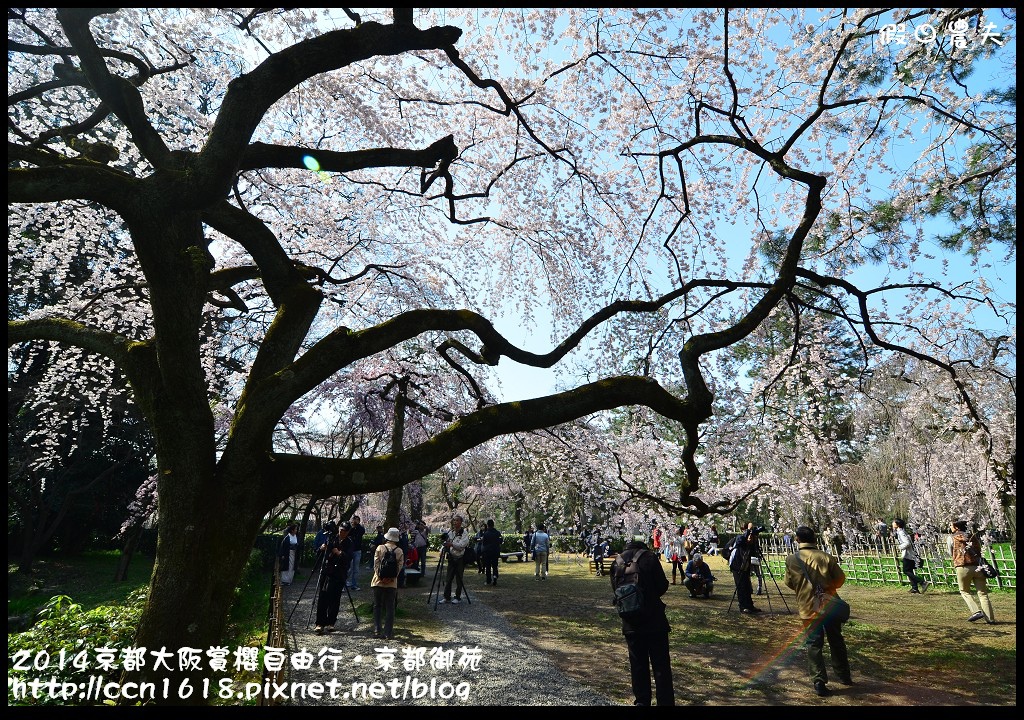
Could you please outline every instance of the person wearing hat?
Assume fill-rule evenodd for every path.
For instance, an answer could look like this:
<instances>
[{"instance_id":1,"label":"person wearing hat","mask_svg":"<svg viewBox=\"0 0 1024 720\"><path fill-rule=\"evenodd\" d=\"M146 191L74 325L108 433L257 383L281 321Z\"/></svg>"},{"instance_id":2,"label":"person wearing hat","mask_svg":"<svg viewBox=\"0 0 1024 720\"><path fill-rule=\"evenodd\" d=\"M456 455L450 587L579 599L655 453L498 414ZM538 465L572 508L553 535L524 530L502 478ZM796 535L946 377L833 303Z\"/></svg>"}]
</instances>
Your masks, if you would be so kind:
<instances>
[{"instance_id":1,"label":"person wearing hat","mask_svg":"<svg viewBox=\"0 0 1024 720\"><path fill-rule=\"evenodd\" d=\"M704 598L709 598L713 589L715 579L710 568L704 560L701 553L694 553L684 569L683 578L683 585L687 587L691 597L695 598L702 594Z\"/></svg>"},{"instance_id":2,"label":"person wearing hat","mask_svg":"<svg viewBox=\"0 0 1024 720\"><path fill-rule=\"evenodd\" d=\"M385 535L385 542L376 548L373 560L373 574L371 585L374 598L373 605L374 637L388 639L393 638L393 627L397 597L398 577L397 573L404 565L404 552L399 546L400 534L399 528L391 527ZM394 553L396 564L394 568L395 573L392 577L387 571L382 574L382 564L389 553Z\"/></svg>"},{"instance_id":3,"label":"person wearing hat","mask_svg":"<svg viewBox=\"0 0 1024 720\"><path fill-rule=\"evenodd\" d=\"M332 632L337 619L342 594L351 560L352 544L348 536L351 529L349 522L343 522L338 525L337 533L327 541L321 549L324 553L324 563L317 605L315 633Z\"/></svg>"}]
</instances>

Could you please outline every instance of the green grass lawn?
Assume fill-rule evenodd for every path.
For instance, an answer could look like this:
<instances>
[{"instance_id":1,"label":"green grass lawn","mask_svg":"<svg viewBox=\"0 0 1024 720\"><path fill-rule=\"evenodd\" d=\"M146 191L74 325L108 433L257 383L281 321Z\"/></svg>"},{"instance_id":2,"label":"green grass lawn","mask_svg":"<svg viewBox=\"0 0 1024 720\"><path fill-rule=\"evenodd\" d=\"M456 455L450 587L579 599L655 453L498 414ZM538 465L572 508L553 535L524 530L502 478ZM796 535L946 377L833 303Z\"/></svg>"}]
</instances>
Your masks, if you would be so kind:
<instances>
[{"instance_id":1,"label":"green grass lawn","mask_svg":"<svg viewBox=\"0 0 1024 720\"><path fill-rule=\"evenodd\" d=\"M131 592L145 587L149 581L153 564L153 559L136 554L129 565L127 580L117 583L113 581L120 555L119 551L88 551L79 555L44 558L37 561L31 574L18 573L16 564L8 564L8 617L35 612L53 596L59 594L69 595L87 611L99 606L123 603Z\"/></svg>"}]
</instances>

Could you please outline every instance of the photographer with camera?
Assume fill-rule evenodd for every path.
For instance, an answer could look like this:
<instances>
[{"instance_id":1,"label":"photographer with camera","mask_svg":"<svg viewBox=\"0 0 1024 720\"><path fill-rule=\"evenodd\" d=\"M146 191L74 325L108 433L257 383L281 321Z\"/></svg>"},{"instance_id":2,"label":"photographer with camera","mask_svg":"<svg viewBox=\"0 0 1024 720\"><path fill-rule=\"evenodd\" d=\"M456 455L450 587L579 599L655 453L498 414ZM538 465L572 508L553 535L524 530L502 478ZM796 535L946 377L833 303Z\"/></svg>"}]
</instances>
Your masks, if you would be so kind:
<instances>
[{"instance_id":1,"label":"photographer with camera","mask_svg":"<svg viewBox=\"0 0 1024 720\"><path fill-rule=\"evenodd\" d=\"M760 613L761 609L754 606L752 598L753 590L750 576L752 565L751 560L755 552L759 552L758 539L758 534L766 529L762 527L755 527L753 522L748 522L745 530L735 537L727 546L729 566L735 582L737 598L741 613L748 614Z\"/></svg>"},{"instance_id":2,"label":"photographer with camera","mask_svg":"<svg viewBox=\"0 0 1024 720\"><path fill-rule=\"evenodd\" d=\"M805 642L811 679L815 693L820 697L832 693L827 685L829 679L823 655L824 641L828 640L834 674L839 683L853 685L846 643L842 633L842 624L849 619L849 606L836 599L837 590L844 584L846 576L836 559L817 548L815 531L805 525L796 529L797 551L786 558L785 584L796 592L800 617L806 630ZM840 610L840 604L846 607L845 617ZM828 598L823 605L822 598Z\"/></svg>"},{"instance_id":3,"label":"photographer with camera","mask_svg":"<svg viewBox=\"0 0 1024 720\"><path fill-rule=\"evenodd\" d=\"M443 535L443 552L447 553L448 558L443 603L460 603L464 585L464 567L463 556L471 540L470 534L463 526L463 518L457 515L453 518L451 530ZM456 597L452 599L451 594L453 582L456 586Z\"/></svg>"},{"instance_id":4,"label":"photographer with camera","mask_svg":"<svg viewBox=\"0 0 1024 720\"><path fill-rule=\"evenodd\" d=\"M337 619L340 603L352 557L352 543L349 537L351 526L348 522L343 522L335 527L333 523L328 523L324 528L329 530L334 529L334 533L319 550L324 553L322 575L316 612L316 623L315 632L319 634L332 632Z\"/></svg>"},{"instance_id":5,"label":"photographer with camera","mask_svg":"<svg viewBox=\"0 0 1024 720\"><path fill-rule=\"evenodd\" d=\"M710 568L704 560L701 553L694 553L691 559L685 567L683 583L689 591L690 597L696 598L700 595L709 599L713 589L715 579Z\"/></svg>"}]
</instances>

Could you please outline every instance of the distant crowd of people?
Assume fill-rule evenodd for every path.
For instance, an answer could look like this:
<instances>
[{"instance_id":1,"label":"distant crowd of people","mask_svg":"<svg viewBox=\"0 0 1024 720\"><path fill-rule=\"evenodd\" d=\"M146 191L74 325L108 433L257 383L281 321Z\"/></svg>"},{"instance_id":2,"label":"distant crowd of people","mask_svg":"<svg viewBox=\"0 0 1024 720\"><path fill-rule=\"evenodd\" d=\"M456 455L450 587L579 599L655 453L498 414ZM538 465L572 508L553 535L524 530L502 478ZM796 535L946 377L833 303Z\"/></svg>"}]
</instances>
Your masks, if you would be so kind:
<instances>
[{"instance_id":1,"label":"distant crowd of people","mask_svg":"<svg viewBox=\"0 0 1024 720\"><path fill-rule=\"evenodd\" d=\"M704 555L720 556L731 574L739 613L749 615L761 613L753 598L768 593L760 536L766 529L749 522L723 546L715 525L700 534L681 524L669 535L652 522L649 543L636 538L616 553L611 538L591 533L587 550L600 576L608 569L615 597L631 595L621 589L641 588L634 598L636 605L628 614L620 608L635 704L673 705L674 697L668 638L670 630L662 597L678 581L695 600L711 599L717 580ZM783 532L784 584L795 593L798 613L805 626L804 642L813 691L820 696L830 695L829 674L824 658L824 643L828 641L833 679L848 686L853 683L843 627L850 615L850 606L837 595L847 576L841 566L844 538L830 527L820 534L807 525ZM393 638L397 593L408 573L426 574L430 531L423 521L384 530L379 524L369 545L374 637ZM314 541L320 571L316 592L316 633L333 632L344 592L361 590L359 561L365 531L358 515L345 522L327 522ZM491 518L474 533L465 527L462 515L453 516L450 528L442 533L438 563L437 602L458 605L466 595L465 567L475 567L488 586L497 586L504 537ZM996 623L985 575L979 568L983 558L979 532L971 533L966 521L951 522L948 542L960 592L969 612L968 622ZM892 543L913 594L923 593L930 584L917 573L921 563L918 540L901 517L876 523L872 543ZM535 581L547 581L553 541L545 525L529 526L521 537L521 549L507 553L532 562ZM288 525L278 549L281 584L293 584L301 551L297 524Z\"/></svg>"}]
</instances>

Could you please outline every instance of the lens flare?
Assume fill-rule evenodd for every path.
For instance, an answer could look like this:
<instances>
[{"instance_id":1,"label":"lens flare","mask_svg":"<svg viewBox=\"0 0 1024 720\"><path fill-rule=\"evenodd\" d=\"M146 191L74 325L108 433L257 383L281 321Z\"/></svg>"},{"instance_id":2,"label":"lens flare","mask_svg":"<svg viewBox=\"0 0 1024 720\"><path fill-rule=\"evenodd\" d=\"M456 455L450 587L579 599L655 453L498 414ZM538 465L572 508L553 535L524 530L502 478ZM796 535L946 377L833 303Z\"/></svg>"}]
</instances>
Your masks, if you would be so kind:
<instances>
[{"instance_id":1,"label":"lens flare","mask_svg":"<svg viewBox=\"0 0 1024 720\"><path fill-rule=\"evenodd\" d=\"M321 180L326 184L330 184L331 182L330 176L325 172L320 170L320 165L316 158L310 155L305 155L302 159L304 166L308 169L316 173Z\"/></svg>"}]
</instances>

